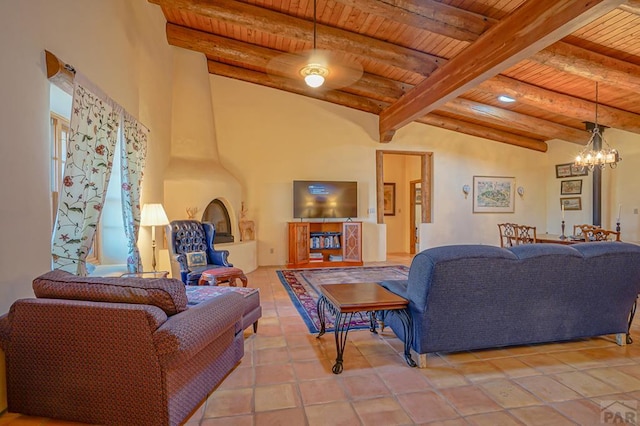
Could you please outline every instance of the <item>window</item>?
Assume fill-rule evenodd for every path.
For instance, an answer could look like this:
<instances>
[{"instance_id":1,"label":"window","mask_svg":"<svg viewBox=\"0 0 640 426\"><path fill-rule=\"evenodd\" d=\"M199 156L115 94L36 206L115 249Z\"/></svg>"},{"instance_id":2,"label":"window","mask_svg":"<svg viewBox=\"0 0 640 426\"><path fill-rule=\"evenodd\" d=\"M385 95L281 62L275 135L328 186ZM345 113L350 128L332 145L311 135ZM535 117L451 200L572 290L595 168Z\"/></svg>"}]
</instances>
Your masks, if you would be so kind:
<instances>
[{"instance_id":1,"label":"window","mask_svg":"<svg viewBox=\"0 0 640 426\"><path fill-rule=\"evenodd\" d=\"M120 129L113 159L113 167L102 211L90 252L86 260L94 264L126 266L128 253L128 240L125 234L122 209L121 188L122 184L121 175L120 151L122 134ZM67 143L70 136L70 119L72 108L72 96L53 82L50 85L51 137L51 165L52 221L54 225L60 191L63 187L63 174L67 153Z\"/></svg>"},{"instance_id":2,"label":"window","mask_svg":"<svg viewBox=\"0 0 640 426\"><path fill-rule=\"evenodd\" d=\"M64 170L66 158L66 148L69 130L69 124L68 120L52 112L51 115L51 149L52 153L51 174L52 210L52 223L55 223L55 217L57 212L58 196L62 182L62 175Z\"/></svg>"}]
</instances>

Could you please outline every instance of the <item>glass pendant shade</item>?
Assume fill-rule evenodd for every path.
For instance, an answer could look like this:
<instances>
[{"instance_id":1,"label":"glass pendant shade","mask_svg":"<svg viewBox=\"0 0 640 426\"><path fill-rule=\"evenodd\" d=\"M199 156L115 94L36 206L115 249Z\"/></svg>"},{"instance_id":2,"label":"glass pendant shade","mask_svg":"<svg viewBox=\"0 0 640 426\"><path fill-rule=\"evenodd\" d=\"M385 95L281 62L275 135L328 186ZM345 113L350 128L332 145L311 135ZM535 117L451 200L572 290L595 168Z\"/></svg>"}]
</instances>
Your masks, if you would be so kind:
<instances>
[{"instance_id":1,"label":"glass pendant shade","mask_svg":"<svg viewBox=\"0 0 640 426\"><path fill-rule=\"evenodd\" d=\"M321 86L324 84L325 78L328 74L327 68L319 64L310 64L301 69L300 73L304 78L305 82L309 87L316 88Z\"/></svg>"}]
</instances>

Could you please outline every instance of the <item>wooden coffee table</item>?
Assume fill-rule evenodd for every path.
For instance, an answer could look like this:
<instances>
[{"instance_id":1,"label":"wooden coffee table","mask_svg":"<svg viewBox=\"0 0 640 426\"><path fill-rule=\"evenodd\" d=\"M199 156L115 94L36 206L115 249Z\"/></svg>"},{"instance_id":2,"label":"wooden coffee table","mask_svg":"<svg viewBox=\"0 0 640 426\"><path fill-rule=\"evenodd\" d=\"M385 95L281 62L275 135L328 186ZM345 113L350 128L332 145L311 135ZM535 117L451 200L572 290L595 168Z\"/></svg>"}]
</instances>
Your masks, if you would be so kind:
<instances>
[{"instance_id":1,"label":"wooden coffee table","mask_svg":"<svg viewBox=\"0 0 640 426\"><path fill-rule=\"evenodd\" d=\"M412 344L413 329L411 317L408 310L408 301L384 288L377 283L352 283L350 284L334 284L318 285L321 295L317 303L317 309L320 322L320 331L317 338L325 334L325 308L335 315L335 334L337 357L332 370L334 374L340 374L343 370L343 355L352 318L355 313L362 312L369 312L370 331L376 334L376 311L397 310L404 326L405 342L405 359L409 366L415 367L416 363L412 359L410 351Z\"/></svg>"}]
</instances>

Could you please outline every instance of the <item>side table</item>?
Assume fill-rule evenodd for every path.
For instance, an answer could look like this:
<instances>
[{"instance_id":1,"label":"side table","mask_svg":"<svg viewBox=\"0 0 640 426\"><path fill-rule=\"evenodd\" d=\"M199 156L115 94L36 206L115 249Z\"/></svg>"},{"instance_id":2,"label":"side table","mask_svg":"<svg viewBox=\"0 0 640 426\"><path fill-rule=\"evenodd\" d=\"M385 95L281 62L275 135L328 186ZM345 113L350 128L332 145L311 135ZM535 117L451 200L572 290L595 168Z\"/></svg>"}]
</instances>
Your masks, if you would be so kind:
<instances>
[{"instance_id":1,"label":"side table","mask_svg":"<svg viewBox=\"0 0 640 426\"><path fill-rule=\"evenodd\" d=\"M222 283L228 282L229 286L236 287L236 280L239 279L242 283L243 287L247 287L248 279L241 269L234 267L217 267L219 268L214 268L203 271L197 285L218 285Z\"/></svg>"},{"instance_id":2,"label":"side table","mask_svg":"<svg viewBox=\"0 0 640 426\"><path fill-rule=\"evenodd\" d=\"M369 312L370 331L376 334L376 311L397 310L403 323L405 336L404 349L404 354L407 364L412 367L417 366L411 356L413 330L411 317L408 311L408 301L384 288L377 283L351 283L349 284L334 284L318 285L321 295L317 303L317 309L320 322L320 331L317 338L325 334L325 307L335 316L335 334L337 357L332 370L333 374L340 374L343 370L343 356L349 330L354 313L361 312Z\"/></svg>"}]
</instances>

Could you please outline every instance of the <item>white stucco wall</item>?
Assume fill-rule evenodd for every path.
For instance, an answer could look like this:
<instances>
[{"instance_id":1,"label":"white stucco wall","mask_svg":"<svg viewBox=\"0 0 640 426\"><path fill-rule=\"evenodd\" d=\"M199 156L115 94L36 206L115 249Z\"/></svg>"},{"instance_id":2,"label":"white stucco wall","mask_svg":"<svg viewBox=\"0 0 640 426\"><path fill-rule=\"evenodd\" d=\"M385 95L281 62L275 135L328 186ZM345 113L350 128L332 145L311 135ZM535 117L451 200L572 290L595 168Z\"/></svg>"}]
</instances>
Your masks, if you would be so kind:
<instances>
[{"instance_id":1,"label":"white stucco wall","mask_svg":"<svg viewBox=\"0 0 640 426\"><path fill-rule=\"evenodd\" d=\"M379 244L386 244L376 223L375 150L421 151L434 153L433 224L424 225L422 247L451 243L470 243L497 244L497 223L508 220L546 228L547 217L546 186L542 184L547 178L550 162L549 155L504 144L488 141L425 125L414 123L399 130L390 144L377 143L378 116L221 77L211 76L217 138L221 161L234 175L238 176L247 192L245 199L249 214L258 228L258 261L260 265L277 265L286 263L287 247L287 222L292 220L292 180L301 179L357 180L360 192L359 219L365 223L363 230L363 256L365 261L383 260L385 251ZM472 185L474 175L515 177L517 186L524 186L527 192L523 198L516 197L514 214L472 214L472 196L465 199L461 189L464 184Z\"/></svg>"},{"instance_id":2,"label":"white stucco wall","mask_svg":"<svg viewBox=\"0 0 640 426\"><path fill-rule=\"evenodd\" d=\"M162 201L162 177L169 152L171 105L171 49L166 42L164 31L165 19L159 7L142 0L56 0L5 0L0 3L0 39L1 71L0 94L3 100L0 107L0 175L2 179L0 218L5 225L0 252L0 313L5 313L16 299L33 296L31 285L32 279L50 269L51 214L50 181L49 89L43 51L49 50L85 75L151 130L142 202ZM150 230L142 228L140 244L143 254L150 253Z\"/></svg>"},{"instance_id":3,"label":"white stucco wall","mask_svg":"<svg viewBox=\"0 0 640 426\"><path fill-rule=\"evenodd\" d=\"M621 229L623 241L640 242L640 163L640 135L615 129L606 129L604 136L610 145L618 150L621 154L622 160L614 170L607 166L602 172L602 186L601 190L602 206L601 216L602 226L608 229L615 229L619 209L621 204ZM561 210L559 198L563 197L560 190L560 181L567 179L583 179L583 185L581 197L582 211L565 211L565 233L571 233L575 224L592 223L592 175L559 179L555 177L555 165L572 162L579 149L578 145L553 140L549 144L549 156L550 166L546 172L546 187L548 231L552 233L561 233Z\"/></svg>"}]
</instances>

